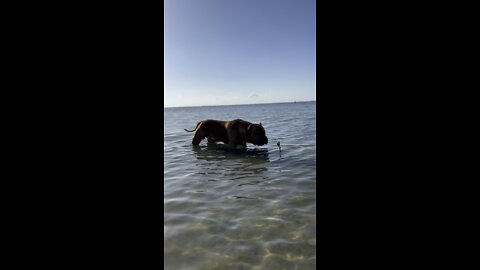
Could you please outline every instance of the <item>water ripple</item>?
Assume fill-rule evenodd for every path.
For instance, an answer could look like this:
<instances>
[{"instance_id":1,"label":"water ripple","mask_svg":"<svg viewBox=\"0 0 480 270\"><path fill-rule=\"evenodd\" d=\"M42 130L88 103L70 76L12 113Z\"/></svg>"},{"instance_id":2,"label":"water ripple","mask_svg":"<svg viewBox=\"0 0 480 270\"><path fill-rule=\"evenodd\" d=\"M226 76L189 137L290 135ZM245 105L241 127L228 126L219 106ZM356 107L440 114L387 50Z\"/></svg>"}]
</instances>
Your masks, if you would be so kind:
<instances>
[{"instance_id":1,"label":"water ripple","mask_svg":"<svg viewBox=\"0 0 480 270\"><path fill-rule=\"evenodd\" d=\"M242 106L231 106L196 108L173 108L165 110L164 137L164 213L165 269L315 269L316 227L315 222L316 208L316 129L314 104L308 103ZM269 138L269 144L261 147L248 144L246 151L228 151L202 142L197 148L191 145L192 133L185 132L183 128L192 129L200 119L241 119L262 123ZM277 146L277 142L281 142L281 153Z\"/></svg>"}]
</instances>

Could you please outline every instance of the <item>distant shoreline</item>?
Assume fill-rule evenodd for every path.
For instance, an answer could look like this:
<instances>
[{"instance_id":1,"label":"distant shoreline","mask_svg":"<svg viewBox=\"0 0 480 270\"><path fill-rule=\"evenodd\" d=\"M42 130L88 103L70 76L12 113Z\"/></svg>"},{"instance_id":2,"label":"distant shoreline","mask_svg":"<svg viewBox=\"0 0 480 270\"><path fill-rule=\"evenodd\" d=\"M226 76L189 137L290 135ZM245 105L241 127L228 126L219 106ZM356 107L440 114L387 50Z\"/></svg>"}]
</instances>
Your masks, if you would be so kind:
<instances>
[{"instance_id":1,"label":"distant shoreline","mask_svg":"<svg viewBox=\"0 0 480 270\"><path fill-rule=\"evenodd\" d=\"M164 107L164 109L177 108L188 108L207 107L212 107L231 106L240 106L259 105L264 105L283 104L289 104L300 103L304 103L317 102L314 100L312 101L301 101L283 102L265 103L260 103L242 104L237 104L219 105L207 105L189 106L182 106L168 107Z\"/></svg>"}]
</instances>

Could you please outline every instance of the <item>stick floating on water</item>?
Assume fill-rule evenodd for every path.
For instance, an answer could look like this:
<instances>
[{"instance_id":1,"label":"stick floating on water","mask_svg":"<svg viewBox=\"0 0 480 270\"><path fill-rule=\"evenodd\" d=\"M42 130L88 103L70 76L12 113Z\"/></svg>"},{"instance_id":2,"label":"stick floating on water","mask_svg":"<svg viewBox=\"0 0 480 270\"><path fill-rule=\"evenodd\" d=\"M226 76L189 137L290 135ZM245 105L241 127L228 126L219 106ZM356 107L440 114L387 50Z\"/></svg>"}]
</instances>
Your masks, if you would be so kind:
<instances>
[{"instance_id":1,"label":"stick floating on water","mask_svg":"<svg viewBox=\"0 0 480 270\"><path fill-rule=\"evenodd\" d=\"M280 153L281 151L280 142L277 142L277 146L279 147Z\"/></svg>"}]
</instances>

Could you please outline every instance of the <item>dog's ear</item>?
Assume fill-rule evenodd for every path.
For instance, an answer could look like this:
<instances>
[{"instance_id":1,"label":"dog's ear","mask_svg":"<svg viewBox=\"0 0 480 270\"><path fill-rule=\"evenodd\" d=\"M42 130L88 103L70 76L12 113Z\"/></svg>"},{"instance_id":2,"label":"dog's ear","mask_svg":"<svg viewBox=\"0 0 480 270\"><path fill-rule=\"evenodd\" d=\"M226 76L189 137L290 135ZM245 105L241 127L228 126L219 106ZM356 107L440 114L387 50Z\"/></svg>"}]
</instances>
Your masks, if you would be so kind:
<instances>
[{"instance_id":1,"label":"dog's ear","mask_svg":"<svg viewBox=\"0 0 480 270\"><path fill-rule=\"evenodd\" d=\"M260 126L262 126L261 122L260 121Z\"/></svg>"}]
</instances>

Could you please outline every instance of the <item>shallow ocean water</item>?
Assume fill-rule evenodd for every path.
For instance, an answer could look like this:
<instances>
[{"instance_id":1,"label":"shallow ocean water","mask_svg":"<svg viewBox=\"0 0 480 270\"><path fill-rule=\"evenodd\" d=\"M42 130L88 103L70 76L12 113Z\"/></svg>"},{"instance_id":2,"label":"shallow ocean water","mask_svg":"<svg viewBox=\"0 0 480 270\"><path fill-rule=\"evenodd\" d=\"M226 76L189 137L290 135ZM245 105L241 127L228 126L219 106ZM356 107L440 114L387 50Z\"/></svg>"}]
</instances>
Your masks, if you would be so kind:
<instances>
[{"instance_id":1,"label":"shallow ocean water","mask_svg":"<svg viewBox=\"0 0 480 270\"><path fill-rule=\"evenodd\" d=\"M295 103L177 108L164 108L164 133L164 263L165 269L315 269L316 257L316 121L315 102L299 102ZM261 122L265 129L269 142L263 146L247 145L247 151L227 151L219 147L208 145L204 139L198 148L190 145L194 133L184 132L184 128L193 129L198 121L206 119L231 120L238 118L256 123ZM280 140L281 152L276 144Z\"/></svg>"}]
</instances>

